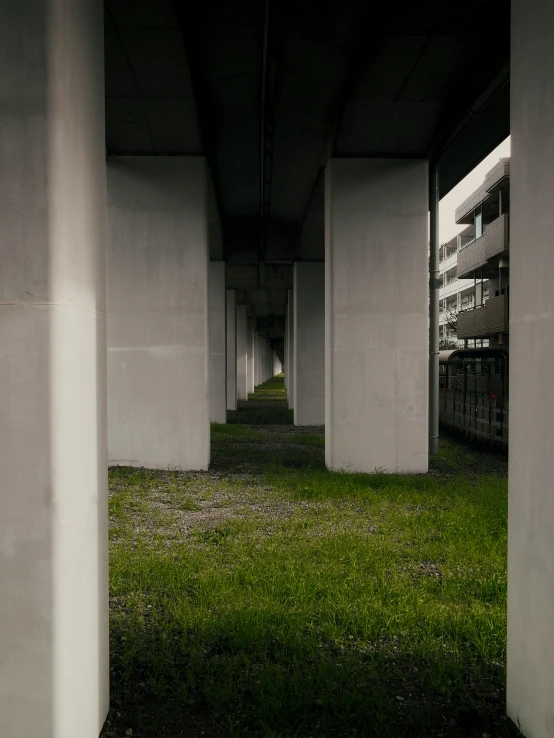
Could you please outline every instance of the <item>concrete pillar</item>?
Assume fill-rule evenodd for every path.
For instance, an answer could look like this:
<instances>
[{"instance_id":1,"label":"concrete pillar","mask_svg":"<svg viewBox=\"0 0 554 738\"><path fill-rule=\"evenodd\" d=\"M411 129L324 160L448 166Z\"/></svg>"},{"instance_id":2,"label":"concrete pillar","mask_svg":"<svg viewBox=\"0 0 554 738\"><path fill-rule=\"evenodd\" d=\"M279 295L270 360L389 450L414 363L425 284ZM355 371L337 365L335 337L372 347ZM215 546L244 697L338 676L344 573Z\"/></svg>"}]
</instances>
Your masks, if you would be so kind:
<instances>
[{"instance_id":1,"label":"concrete pillar","mask_svg":"<svg viewBox=\"0 0 554 738\"><path fill-rule=\"evenodd\" d=\"M368 472L380 469L390 472L425 472L428 466L428 353L428 166L425 160L332 159L327 166L325 202L326 333L325 337L326 427L326 463L329 468Z\"/></svg>"},{"instance_id":2,"label":"concrete pillar","mask_svg":"<svg viewBox=\"0 0 554 738\"><path fill-rule=\"evenodd\" d=\"M247 389L248 393L253 393L255 384L255 355L254 351L255 343L255 318L248 318L247 323Z\"/></svg>"},{"instance_id":3,"label":"concrete pillar","mask_svg":"<svg viewBox=\"0 0 554 738\"><path fill-rule=\"evenodd\" d=\"M294 409L294 424L300 426L323 425L325 421L325 271L323 262L315 263L297 262L294 267L294 351L293 383L296 390L296 399Z\"/></svg>"},{"instance_id":4,"label":"concrete pillar","mask_svg":"<svg viewBox=\"0 0 554 738\"><path fill-rule=\"evenodd\" d=\"M287 346L288 334L285 328L283 339L283 343L284 351L283 349L284 357L283 371L284 373L284 381L285 391L287 388L287 374L288 376L287 368L287 364L288 350ZM285 324L286 322L286 316L285 318Z\"/></svg>"},{"instance_id":5,"label":"concrete pillar","mask_svg":"<svg viewBox=\"0 0 554 738\"><path fill-rule=\"evenodd\" d=\"M288 409L294 409L295 390L294 377L294 348L295 344L294 329L294 313L295 309L294 300L294 291L289 289L288 294L287 318L288 352L288 362L287 371L289 377L287 387Z\"/></svg>"},{"instance_id":6,"label":"concrete pillar","mask_svg":"<svg viewBox=\"0 0 554 738\"><path fill-rule=\"evenodd\" d=\"M209 295L210 317L209 331L210 359L210 421L217 423L226 423L227 406L226 401L226 300L225 277L225 262L211 262L209 268Z\"/></svg>"},{"instance_id":7,"label":"concrete pillar","mask_svg":"<svg viewBox=\"0 0 554 738\"><path fill-rule=\"evenodd\" d=\"M236 290L227 290L227 304L226 302L227 323L227 409L232 411L237 409L237 334L236 311Z\"/></svg>"},{"instance_id":8,"label":"concrete pillar","mask_svg":"<svg viewBox=\"0 0 554 738\"><path fill-rule=\"evenodd\" d=\"M257 334L257 346L256 353L257 359L256 363L257 377L256 384L259 385L263 383L263 362L262 341L261 337Z\"/></svg>"},{"instance_id":9,"label":"concrete pillar","mask_svg":"<svg viewBox=\"0 0 554 738\"><path fill-rule=\"evenodd\" d=\"M209 385L207 199L207 172L203 157L109 157L108 162L108 433L110 463L151 468L208 469L210 456L209 409Z\"/></svg>"},{"instance_id":10,"label":"concrete pillar","mask_svg":"<svg viewBox=\"0 0 554 738\"><path fill-rule=\"evenodd\" d=\"M273 355L273 376L276 376L282 373L282 367L280 359L278 357L276 352L274 352Z\"/></svg>"},{"instance_id":11,"label":"concrete pillar","mask_svg":"<svg viewBox=\"0 0 554 738\"><path fill-rule=\"evenodd\" d=\"M0 64L2 83L0 133L0 334L0 735L7 737L97 738L109 708L107 526L105 159L103 21L102 4L92 0L22 0L5 6L0 31Z\"/></svg>"},{"instance_id":12,"label":"concrete pillar","mask_svg":"<svg viewBox=\"0 0 554 738\"><path fill-rule=\"evenodd\" d=\"M551 390L554 349L554 252L552 246L554 214L551 204L554 194L554 171L552 166L554 117L554 44L554 5L548 0L513 0L512 6L511 45L511 149L510 237L510 398L508 597L507 707L509 716L520 726L524 735L534 738L551 738L554 734L554 499L552 477L554 395Z\"/></svg>"},{"instance_id":13,"label":"concrete pillar","mask_svg":"<svg viewBox=\"0 0 554 738\"><path fill-rule=\"evenodd\" d=\"M246 305L237 305L236 311L237 337L237 400L248 400L248 373L247 332L247 322Z\"/></svg>"}]
</instances>

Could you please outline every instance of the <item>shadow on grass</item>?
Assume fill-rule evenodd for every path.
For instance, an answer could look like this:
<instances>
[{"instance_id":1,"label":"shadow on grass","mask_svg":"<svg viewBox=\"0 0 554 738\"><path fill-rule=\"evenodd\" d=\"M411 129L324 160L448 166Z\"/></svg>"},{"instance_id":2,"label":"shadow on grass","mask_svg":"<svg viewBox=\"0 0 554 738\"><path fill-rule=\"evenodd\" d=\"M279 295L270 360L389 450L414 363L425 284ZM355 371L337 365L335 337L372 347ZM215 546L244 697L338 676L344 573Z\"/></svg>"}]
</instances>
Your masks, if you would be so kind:
<instances>
[{"instance_id":1,"label":"shadow on grass","mask_svg":"<svg viewBox=\"0 0 554 738\"><path fill-rule=\"evenodd\" d=\"M481 737L484 731L497 737L519 735L513 724L502 718L504 701L503 670L481 662L469 642L463 654L444 653L438 640L435 651L422 653L417 644L404 639L379 636L374 641L342 643L325 642L318 633L317 618L307 621L292 612L288 618L270 612L234 611L215 613L211 621L198 628L159 609L142 621L123 616L112 624L112 663L113 721L110 729L119 737L131 726L134 736L157 738L164 736L329 736L421 737L435 735Z\"/></svg>"},{"instance_id":2,"label":"shadow on grass","mask_svg":"<svg viewBox=\"0 0 554 738\"><path fill-rule=\"evenodd\" d=\"M212 426L212 472L245 474L236 485L259 483L261 496L268 494L299 509L271 522L263 536L261 518L250 519L242 511L219 527L194 530L188 539L165 541L158 527L149 548L133 526L133 511L143 512L144 500L132 490L144 483L146 497L160 485L155 471L113 471L112 514L131 520L111 564L111 673L112 708L104 736L123 738L131 728L133 738L223 738L227 736L299 737L481 738L483 734L503 738L519 735L504 715L506 481L503 463L446 441L429 475L350 474L325 470L323 430L303 434L291 427L292 413L287 409L281 377L258 389L254 398L239 406L226 425Z\"/></svg>"}]
</instances>

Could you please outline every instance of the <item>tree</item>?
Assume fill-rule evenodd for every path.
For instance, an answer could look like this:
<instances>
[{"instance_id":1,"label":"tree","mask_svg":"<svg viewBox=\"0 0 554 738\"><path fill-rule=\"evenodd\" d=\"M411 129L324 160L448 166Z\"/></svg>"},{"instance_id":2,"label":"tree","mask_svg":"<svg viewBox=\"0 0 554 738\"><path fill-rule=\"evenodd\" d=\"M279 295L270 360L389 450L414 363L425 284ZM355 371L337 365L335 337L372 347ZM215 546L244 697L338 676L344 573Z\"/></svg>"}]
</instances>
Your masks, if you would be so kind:
<instances>
[{"instance_id":1,"label":"tree","mask_svg":"<svg viewBox=\"0 0 554 738\"><path fill-rule=\"evenodd\" d=\"M451 339L446 338L439 341L439 350L453 350L458 348L457 340Z\"/></svg>"}]
</instances>

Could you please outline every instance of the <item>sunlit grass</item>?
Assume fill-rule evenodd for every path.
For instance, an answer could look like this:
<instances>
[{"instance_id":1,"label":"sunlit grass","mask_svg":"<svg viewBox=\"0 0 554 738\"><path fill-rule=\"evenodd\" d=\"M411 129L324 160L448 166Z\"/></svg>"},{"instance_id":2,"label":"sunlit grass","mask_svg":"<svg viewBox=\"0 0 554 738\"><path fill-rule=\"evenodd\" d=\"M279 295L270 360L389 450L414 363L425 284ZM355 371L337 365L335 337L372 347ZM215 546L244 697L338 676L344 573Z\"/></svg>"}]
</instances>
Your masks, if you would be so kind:
<instances>
[{"instance_id":1,"label":"sunlit grass","mask_svg":"<svg viewBox=\"0 0 554 738\"><path fill-rule=\"evenodd\" d=\"M305 434L284 428L242 427L241 417L253 418L255 402L267 413L263 390L283 404L282 379L261 390L227 425L212 426L215 467L210 475L112 469L111 527L118 532L111 545L112 692L114 708L123 715L114 721L115 731L132 726L137 736L187 735L232 736L432 736L516 735L510 723L503 719L506 634L506 555L507 483L504 462L446 441L430 475L413 476L370 475L329 472L323 466L323 429Z\"/></svg>"}]
</instances>

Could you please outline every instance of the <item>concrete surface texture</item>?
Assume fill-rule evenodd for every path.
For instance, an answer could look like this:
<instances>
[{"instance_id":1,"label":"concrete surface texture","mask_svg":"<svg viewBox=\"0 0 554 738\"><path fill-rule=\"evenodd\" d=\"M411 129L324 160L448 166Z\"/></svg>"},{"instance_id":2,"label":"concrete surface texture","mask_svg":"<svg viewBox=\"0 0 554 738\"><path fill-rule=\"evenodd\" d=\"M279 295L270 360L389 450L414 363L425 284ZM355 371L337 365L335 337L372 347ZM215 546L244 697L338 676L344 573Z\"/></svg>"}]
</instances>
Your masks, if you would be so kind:
<instances>
[{"instance_id":1,"label":"concrete surface texture","mask_svg":"<svg viewBox=\"0 0 554 738\"><path fill-rule=\"evenodd\" d=\"M247 329L247 320L246 305L237 305L236 312L236 328L237 338L236 342L237 360L237 400L248 400L248 378Z\"/></svg>"},{"instance_id":2,"label":"concrete surface texture","mask_svg":"<svg viewBox=\"0 0 554 738\"><path fill-rule=\"evenodd\" d=\"M226 309L227 319L226 323L227 361L227 410L237 410L237 334L236 311L236 293L235 289L226 291Z\"/></svg>"},{"instance_id":3,"label":"concrete surface texture","mask_svg":"<svg viewBox=\"0 0 554 738\"><path fill-rule=\"evenodd\" d=\"M286 327L283 336L283 359L284 359L282 367L284 375L284 383L285 389L287 388L288 372L288 341ZM285 323L286 325L286 318Z\"/></svg>"},{"instance_id":4,"label":"concrete surface texture","mask_svg":"<svg viewBox=\"0 0 554 738\"><path fill-rule=\"evenodd\" d=\"M210 312L209 333L210 359L210 421L217 423L226 423L226 414L227 410L226 399L226 300L225 277L225 262L209 262L209 308Z\"/></svg>"},{"instance_id":5,"label":"concrete surface texture","mask_svg":"<svg viewBox=\"0 0 554 738\"><path fill-rule=\"evenodd\" d=\"M294 409L295 386L294 377L294 347L295 343L294 330L294 292L291 288L288 293L286 319L287 331L287 346L288 350L287 355L288 366L287 399L289 409Z\"/></svg>"},{"instance_id":6,"label":"concrete surface texture","mask_svg":"<svg viewBox=\"0 0 554 738\"><path fill-rule=\"evenodd\" d=\"M109 157L108 162L108 439L110 463L153 468L207 469L210 456L209 421L208 261L206 164L204 158L148 157Z\"/></svg>"},{"instance_id":7,"label":"concrete surface texture","mask_svg":"<svg viewBox=\"0 0 554 738\"><path fill-rule=\"evenodd\" d=\"M257 377L256 384L258 385L262 384L264 380L263 363L263 341L262 337L258 335L257 338L257 345L256 356L257 354L256 369Z\"/></svg>"},{"instance_id":8,"label":"concrete surface texture","mask_svg":"<svg viewBox=\"0 0 554 738\"><path fill-rule=\"evenodd\" d=\"M253 393L255 384L255 357L254 353L255 337L255 318L248 318L247 323L247 389L248 393Z\"/></svg>"},{"instance_id":9,"label":"concrete surface texture","mask_svg":"<svg viewBox=\"0 0 554 738\"><path fill-rule=\"evenodd\" d=\"M106 417L105 190L104 89L102 5L92 0L22 1L6 7L0 29L0 63L3 105L0 111L0 221L3 227L0 242L0 369L3 391L0 395L0 446L2 477L0 493L0 735L12 738L74 738L97 738L108 709L107 456Z\"/></svg>"},{"instance_id":10,"label":"concrete surface texture","mask_svg":"<svg viewBox=\"0 0 554 738\"><path fill-rule=\"evenodd\" d=\"M294 269L294 352L293 384L296 389L296 398L294 410L294 424L299 426L323 425L325 421L325 271L323 262L313 263L296 262Z\"/></svg>"},{"instance_id":11,"label":"concrete surface texture","mask_svg":"<svg viewBox=\"0 0 554 738\"><path fill-rule=\"evenodd\" d=\"M326 223L326 333L325 337L326 427L326 462L329 468L368 472L380 469L389 472L425 472L428 467L428 285L426 276L428 265L428 164L423 160L332 159L327 166L325 215Z\"/></svg>"},{"instance_id":12,"label":"concrete surface texture","mask_svg":"<svg viewBox=\"0 0 554 738\"><path fill-rule=\"evenodd\" d=\"M554 152L554 88L552 84L554 69L554 5L548 0L514 0L512 6L511 123L512 127L510 243L510 399L508 605L507 712L529 738L552 738L554 734L554 539L552 528L554 517L554 499L552 479L554 395L551 389L552 365L554 358L554 292L552 288L554 213L551 204L554 198L554 168L551 163Z\"/></svg>"}]
</instances>

